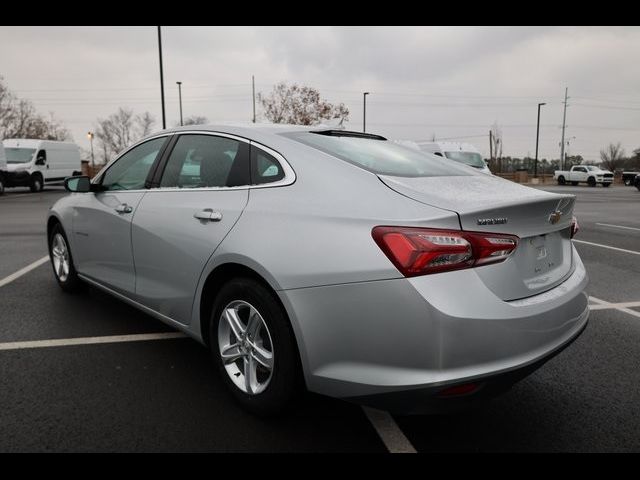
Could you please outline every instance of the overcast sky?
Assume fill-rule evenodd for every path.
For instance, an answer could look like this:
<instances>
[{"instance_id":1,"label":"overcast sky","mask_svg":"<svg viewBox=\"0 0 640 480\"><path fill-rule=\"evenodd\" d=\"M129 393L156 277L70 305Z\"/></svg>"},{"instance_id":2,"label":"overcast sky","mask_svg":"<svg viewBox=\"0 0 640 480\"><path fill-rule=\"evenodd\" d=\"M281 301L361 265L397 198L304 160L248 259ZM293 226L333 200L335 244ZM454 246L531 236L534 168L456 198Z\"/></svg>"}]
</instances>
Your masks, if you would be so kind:
<instances>
[{"instance_id":1,"label":"overcast sky","mask_svg":"<svg viewBox=\"0 0 640 480\"><path fill-rule=\"evenodd\" d=\"M256 91L267 92L278 81L315 86L328 101L344 102L351 111L348 129L362 129L362 91L372 92L367 101L367 130L396 138L419 140L457 137L475 144L488 157L488 132L494 121L503 129L504 155L534 156L537 102L546 102L541 115L540 158L559 158L564 88L568 86L570 99L567 114L569 154L581 154L588 160L599 160L599 150L609 142L621 141L628 154L640 144L640 27L620 27L162 27L168 127L179 121L177 81L183 81L183 116L204 115L212 122L251 120L251 74L256 76ZM0 27L0 73L14 93L32 100L41 113L53 112L71 131L77 144L88 149L87 131L94 128L96 119L111 114L120 106L132 107L136 112L150 111L156 119L156 129L162 128L156 27Z\"/></svg>"}]
</instances>

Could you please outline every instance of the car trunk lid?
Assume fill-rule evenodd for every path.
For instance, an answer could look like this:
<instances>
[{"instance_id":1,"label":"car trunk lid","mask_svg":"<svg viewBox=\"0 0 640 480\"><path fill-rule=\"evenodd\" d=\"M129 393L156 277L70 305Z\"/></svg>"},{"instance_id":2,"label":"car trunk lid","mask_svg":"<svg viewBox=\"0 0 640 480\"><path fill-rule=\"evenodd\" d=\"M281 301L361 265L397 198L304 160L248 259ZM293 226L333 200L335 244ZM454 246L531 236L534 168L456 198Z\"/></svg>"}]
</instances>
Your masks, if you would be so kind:
<instances>
[{"instance_id":1,"label":"car trunk lid","mask_svg":"<svg viewBox=\"0 0 640 480\"><path fill-rule=\"evenodd\" d=\"M425 204L455 212L459 217L461 229L467 231L499 233L517 235L520 239L518 247L507 260L499 264L476 267L476 272L493 292L504 300L513 300L541 293L561 283L572 271L572 247L570 239L570 231L575 197L571 195L559 195L523 186L497 177L477 174L466 176L436 177L392 177L380 175L381 181L390 188L403 195Z\"/></svg>"}]
</instances>

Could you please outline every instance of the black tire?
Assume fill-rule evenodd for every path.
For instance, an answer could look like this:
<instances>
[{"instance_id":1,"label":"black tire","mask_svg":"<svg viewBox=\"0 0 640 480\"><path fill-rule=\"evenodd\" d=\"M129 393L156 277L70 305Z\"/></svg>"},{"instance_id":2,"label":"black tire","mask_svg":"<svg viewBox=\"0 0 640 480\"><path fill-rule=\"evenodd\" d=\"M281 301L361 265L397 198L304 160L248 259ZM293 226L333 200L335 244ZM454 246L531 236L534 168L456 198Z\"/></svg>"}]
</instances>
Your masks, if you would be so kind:
<instances>
[{"instance_id":1,"label":"black tire","mask_svg":"<svg viewBox=\"0 0 640 480\"><path fill-rule=\"evenodd\" d=\"M4 178L0 173L0 195L3 195L5 190Z\"/></svg>"},{"instance_id":2,"label":"black tire","mask_svg":"<svg viewBox=\"0 0 640 480\"><path fill-rule=\"evenodd\" d=\"M592 187L596 187L596 181L594 177L589 177L587 181L588 186Z\"/></svg>"},{"instance_id":3,"label":"black tire","mask_svg":"<svg viewBox=\"0 0 640 480\"><path fill-rule=\"evenodd\" d=\"M565 185L566 183L565 177L563 176L559 176L558 179L558 184L561 185Z\"/></svg>"},{"instance_id":4,"label":"black tire","mask_svg":"<svg viewBox=\"0 0 640 480\"><path fill-rule=\"evenodd\" d=\"M57 223L52 229L48 241L50 259L55 278L59 285L65 292L72 293L79 291L83 285L74 266L73 259L67 237L61 224ZM61 278L56 269L54 262L53 245L56 235L61 235L66 245L68 254L69 270L65 278Z\"/></svg>"},{"instance_id":5,"label":"black tire","mask_svg":"<svg viewBox=\"0 0 640 480\"><path fill-rule=\"evenodd\" d=\"M42 175L38 173L34 173L31 177L29 186L31 191L35 193L43 190L44 186Z\"/></svg>"},{"instance_id":6,"label":"black tire","mask_svg":"<svg viewBox=\"0 0 640 480\"><path fill-rule=\"evenodd\" d=\"M608 187L612 184L608 183L602 183L602 186L604 187Z\"/></svg>"},{"instance_id":7,"label":"black tire","mask_svg":"<svg viewBox=\"0 0 640 480\"><path fill-rule=\"evenodd\" d=\"M578 182L574 181L570 183L574 186L576 186L580 183Z\"/></svg>"},{"instance_id":8,"label":"black tire","mask_svg":"<svg viewBox=\"0 0 640 480\"><path fill-rule=\"evenodd\" d=\"M281 413L296 400L302 390L301 372L298 352L293 332L285 311L270 290L261 283L251 278L236 278L223 285L213 303L209 334L209 343L213 359L225 384L235 398L246 410L261 416L268 416ZM258 310L266 325L272 342L273 360L273 368L269 382L264 390L257 394L246 393L233 383L222 361L218 339L218 328L224 310L230 303L238 300L246 302Z\"/></svg>"}]
</instances>

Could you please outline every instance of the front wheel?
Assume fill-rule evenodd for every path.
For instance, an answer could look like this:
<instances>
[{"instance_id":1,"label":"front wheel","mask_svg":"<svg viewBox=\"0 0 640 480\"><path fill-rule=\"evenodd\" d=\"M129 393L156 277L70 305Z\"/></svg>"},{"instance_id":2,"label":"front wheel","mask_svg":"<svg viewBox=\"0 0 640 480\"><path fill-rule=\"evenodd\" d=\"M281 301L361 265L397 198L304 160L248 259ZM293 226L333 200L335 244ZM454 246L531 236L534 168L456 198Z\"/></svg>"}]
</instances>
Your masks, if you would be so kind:
<instances>
[{"instance_id":1,"label":"front wheel","mask_svg":"<svg viewBox=\"0 0 640 480\"><path fill-rule=\"evenodd\" d=\"M213 306L209 336L211 352L226 386L242 406L253 413L261 415L270 415L282 412L295 398L301 389L298 354L292 330L285 312L270 290L255 280L248 278L239 278L230 281L221 288Z\"/></svg>"},{"instance_id":2,"label":"front wheel","mask_svg":"<svg viewBox=\"0 0 640 480\"><path fill-rule=\"evenodd\" d=\"M41 175L37 173L32 175L30 182L30 190L35 193L43 190L44 186L43 180Z\"/></svg>"},{"instance_id":3,"label":"front wheel","mask_svg":"<svg viewBox=\"0 0 640 480\"><path fill-rule=\"evenodd\" d=\"M591 177L589 177L587 182L588 186L592 187L596 187L596 182L595 178Z\"/></svg>"},{"instance_id":4,"label":"front wheel","mask_svg":"<svg viewBox=\"0 0 640 480\"><path fill-rule=\"evenodd\" d=\"M81 282L74 267L68 240L61 225L57 223L53 228L49 240L49 253L55 277L60 287L67 292L74 292L79 290L81 286Z\"/></svg>"}]
</instances>

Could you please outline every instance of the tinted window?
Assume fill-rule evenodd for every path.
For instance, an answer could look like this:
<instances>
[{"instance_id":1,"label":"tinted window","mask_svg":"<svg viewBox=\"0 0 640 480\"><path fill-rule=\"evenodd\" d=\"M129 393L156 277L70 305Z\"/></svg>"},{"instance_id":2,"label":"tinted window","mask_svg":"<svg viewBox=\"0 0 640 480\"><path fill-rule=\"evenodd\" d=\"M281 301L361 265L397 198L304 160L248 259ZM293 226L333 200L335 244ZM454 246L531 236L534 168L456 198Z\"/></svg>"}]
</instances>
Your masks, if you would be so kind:
<instances>
[{"instance_id":1,"label":"tinted window","mask_svg":"<svg viewBox=\"0 0 640 480\"><path fill-rule=\"evenodd\" d=\"M250 177L248 157L248 145L233 139L208 135L194 135L181 135L173 149L162 176L160 187L194 188L215 187L228 187L248 185Z\"/></svg>"},{"instance_id":2,"label":"tinted window","mask_svg":"<svg viewBox=\"0 0 640 480\"><path fill-rule=\"evenodd\" d=\"M387 141L383 140L342 136L331 136L307 132L294 132L283 135L377 174L410 177L470 175L467 167L451 162L444 162L433 155Z\"/></svg>"},{"instance_id":3,"label":"tinted window","mask_svg":"<svg viewBox=\"0 0 640 480\"><path fill-rule=\"evenodd\" d=\"M284 179L284 172L282 167L276 158L256 147L252 147L252 184L262 184L275 182Z\"/></svg>"},{"instance_id":4,"label":"tinted window","mask_svg":"<svg viewBox=\"0 0 640 480\"><path fill-rule=\"evenodd\" d=\"M118 159L107 171L103 176L102 185L103 189L110 190L133 190L145 188L145 183L150 170L166 138L162 137L144 143L134 148Z\"/></svg>"}]
</instances>

